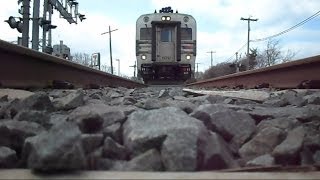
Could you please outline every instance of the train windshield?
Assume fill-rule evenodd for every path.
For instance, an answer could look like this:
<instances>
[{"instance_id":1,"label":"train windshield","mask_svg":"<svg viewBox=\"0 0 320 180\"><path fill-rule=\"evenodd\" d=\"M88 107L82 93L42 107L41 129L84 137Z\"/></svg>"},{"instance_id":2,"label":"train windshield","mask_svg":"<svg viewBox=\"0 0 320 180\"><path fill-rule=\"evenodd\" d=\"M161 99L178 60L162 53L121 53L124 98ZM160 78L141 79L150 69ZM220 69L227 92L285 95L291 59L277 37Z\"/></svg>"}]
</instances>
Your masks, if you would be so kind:
<instances>
[{"instance_id":1,"label":"train windshield","mask_svg":"<svg viewBox=\"0 0 320 180\"><path fill-rule=\"evenodd\" d=\"M192 29L190 28L181 28L181 40L192 40Z\"/></svg>"},{"instance_id":2,"label":"train windshield","mask_svg":"<svg viewBox=\"0 0 320 180\"><path fill-rule=\"evenodd\" d=\"M161 41L164 42L172 42L172 28L165 28L161 29Z\"/></svg>"},{"instance_id":3,"label":"train windshield","mask_svg":"<svg viewBox=\"0 0 320 180\"><path fill-rule=\"evenodd\" d=\"M152 38L152 29L150 28L141 28L140 31L140 40L151 40Z\"/></svg>"}]
</instances>

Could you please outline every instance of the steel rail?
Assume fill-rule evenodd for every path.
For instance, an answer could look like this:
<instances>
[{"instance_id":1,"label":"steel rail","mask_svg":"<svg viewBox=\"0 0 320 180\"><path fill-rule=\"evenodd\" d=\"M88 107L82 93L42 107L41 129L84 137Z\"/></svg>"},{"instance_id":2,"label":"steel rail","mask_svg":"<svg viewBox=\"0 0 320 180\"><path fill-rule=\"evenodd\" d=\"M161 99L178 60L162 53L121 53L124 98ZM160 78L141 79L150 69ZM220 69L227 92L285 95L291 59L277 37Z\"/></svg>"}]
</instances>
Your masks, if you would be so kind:
<instances>
[{"instance_id":1,"label":"steel rail","mask_svg":"<svg viewBox=\"0 0 320 180\"><path fill-rule=\"evenodd\" d=\"M32 87L39 88L49 87L55 81L69 82L75 87L82 87L84 88L94 86L103 86L118 87L120 86L129 88L140 87L145 87L146 85L113 75L94 69L57 57L13 44L0 40L0 87L19 88L28 88Z\"/></svg>"},{"instance_id":2,"label":"steel rail","mask_svg":"<svg viewBox=\"0 0 320 180\"><path fill-rule=\"evenodd\" d=\"M243 88L261 88L266 87L283 89L298 88L309 88L320 89L320 55L315 56L281 64L259 69L242 72L211 79L199 81L194 83L187 84L188 87L203 88L219 88L223 87L234 88L238 87Z\"/></svg>"}]
</instances>

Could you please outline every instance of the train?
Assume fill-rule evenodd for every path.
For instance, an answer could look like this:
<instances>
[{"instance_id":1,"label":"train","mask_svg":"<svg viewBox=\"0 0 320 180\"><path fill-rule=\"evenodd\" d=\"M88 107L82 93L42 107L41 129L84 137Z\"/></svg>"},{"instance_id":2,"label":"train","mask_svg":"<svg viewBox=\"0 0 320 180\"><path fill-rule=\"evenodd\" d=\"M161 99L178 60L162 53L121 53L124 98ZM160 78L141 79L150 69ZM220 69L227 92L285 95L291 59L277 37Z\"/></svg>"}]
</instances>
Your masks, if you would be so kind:
<instances>
[{"instance_id":1,"label":"train","mask_svg":"<svg viewBox=\"0 0 320 180\"><path fill-rule=\"evenodd\" d=\"M137 69L138 71L137 76L146 83L155 80L178 80L186 81L194 77L195 67L195 62L197 51L197 26L195 18L191 15L174 12L170 7L166 7L153 13L140 15L136 22L136 51Z\"/></svg>"}]
</instances>

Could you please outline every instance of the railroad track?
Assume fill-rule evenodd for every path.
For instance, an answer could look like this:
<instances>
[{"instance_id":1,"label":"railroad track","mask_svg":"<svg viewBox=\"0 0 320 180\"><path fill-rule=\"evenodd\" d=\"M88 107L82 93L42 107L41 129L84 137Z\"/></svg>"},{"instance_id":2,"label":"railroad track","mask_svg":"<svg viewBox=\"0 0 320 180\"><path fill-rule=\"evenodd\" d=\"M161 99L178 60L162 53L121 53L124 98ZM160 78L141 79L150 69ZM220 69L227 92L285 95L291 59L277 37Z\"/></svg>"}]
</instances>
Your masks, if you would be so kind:
<instances>
[{"instance_id":1,"label":"railroad track","mask_svg":"<svg viewBox=\"0 0 320 180\"><path fill-rule=\"evenodd\" d=\"M172 89L172 85L163 85L161 86L152 86L145 91L141 90L133 91L119 88L115 90L111 88L94 91L88 90L84 94L73 90L59 93L55 92L48 92L54 100L54 107L62 109L69 118L70 109L81 108L92 108L88 114L92 112L100 117L98 111L108 109L116 114L123 111L124 120L136 122L134 118L128 118L129 105L136 105L141 109L146 109L146 118L150 117L148 121L154 120L152 115L156 112L159 118L164 121L169 118L173 120L190 119L189 115L182 112L176 113L164 110L162 106L171 106L169 102L185 111L193 110L195 119L199 105L205 107L210 100L214 107L217 103L222 109L221 113L227 113L221 117L227 116L231 111L236 114L244 108L256 116L274 116L274 119L284 116L288 119L292 112L297 112L297 114L292 113L292 118L300 117L303 123L309 124L318 110L307 107L301 107L305 103L316 103L317 94L310 91L307 97L295 97L304 93L290 91L285 93L286 102L285 106L300 103L299 107L279 107L272 101L267 101L267 98L244 101L239 97L232 94L227 97L220 98L213 96L200 99L183 97L179 96L182 87L178 86ZM115 76L86 67L55 57L18 46L0 40L0 57L1 61L0 74L0 82L2 86L17 88L35 87L39 88L56 85L69 85L75 87L85 87L89 88L101 86L117 87L121 86L129 88L146 87L146 85ZM151 179L149 178L174 179L185 178L194 179L198 178L205 179L242 179L263 179L267 178L280 179L288 178L293 179L299 179L303 178L314 179L319 178L319 166L284 168L278 166L257 167L252 168L228 169L220 171L184 172L179 173L167 172L156 173L142 172L84 171L68 174L35 174L30 170L22 169L0 170L0 179L50 178L57 179L61 178L76 179L123 178ZM319 77L319 63L320 55L298 61L259 70L249 71L200 82L188 84L189 87L228 87L232 88L237 87L252 88L263 84L268 86L277 88L316 87ZM80 98L84 96L88 104L73 105L75 97ZM258 106L257 102L275 107L264 107L248 109L247 105ZM47 115L54 118L57 112L62 117L64 113L56 111ZM47 96L37 91L33 97ZM9 113L7 118L18 118ZM175 128L184 128L178 122ZM277 112L270 111L280 108L284 110ZM308 109L309 120L304 113ZM69 98L71 106L64 101ZM173 102L171 96L175 96L175 102ZM155 91L160 93L149 92L150 89ZM154 127L151 122L148 128ZM240 103L236 107L231 104ZM7 104L12 102L4 99ZM144 120L139 117L137 122ZM99 98L101 103L95 103ZM134 108L129 111L139 111ZM288 98L293 92L292 99ZM146 100L141 104L139 100ZM152 108L154 112L148 114ZM121 109L119 105L126 106ZM4 122L2 126L8 126ZM166 99L171 100L166 103ZM241 125L241 121L236 122ZM291 111L285 114L287 110ZM117 108L110 108L112 106Z\"/></svg>"},{"instance_id":2,"label":"railroad track","mask_svg":"<svg viewBox=\"0 0 320 180\"><path fill-rule=\"evenodd\" d=\"M0 86L14 88L35 88L50 87L54 86L63 88L74 87L92 88L102 86L118 87L120 86L130 88L141 87L145 87L144 84L136 82L100 71L74 63L70 61L46 54L0 40L0 57L1 61L0 72Z\"/></svg>"},{"instance_id":3,"label":"railroad track","mask_svg":"<svg viewBox=\"0 0 320 180\"><path fill-rule=\"evenodd\" d=\"M224 88L222 87L231 88L268 88L291 89L295 88L304 89L320 89L320 55L316 56L298 60L269 67L260 69L247 71L216 78L201 81L193 83L187 85L188 87L201 88Z\"/></svg>"},{"instance_id":4,"label":"railroad track","mask_svg":"<svg viewBox=\"0 0 320 180\"><path fill-rule=\"evenodd\" d=\"M0 87L20 88L33 87L37 88L42 87L57 87L61 86L62 88L75 87L92 88L102 86L118 87L120 86L129 88L142 87L147 87L147 85L116 76L100 71L63 59L16 45L0 40L0 57L1 61L0 72ZM233 74L211 79L188 84L185 86L195 88L221 88L225 87L230 88L264 88L268 87L284 89L296 88L315 89L320 89L320 55L270 67Z\"/></svg>"}]
</instances>

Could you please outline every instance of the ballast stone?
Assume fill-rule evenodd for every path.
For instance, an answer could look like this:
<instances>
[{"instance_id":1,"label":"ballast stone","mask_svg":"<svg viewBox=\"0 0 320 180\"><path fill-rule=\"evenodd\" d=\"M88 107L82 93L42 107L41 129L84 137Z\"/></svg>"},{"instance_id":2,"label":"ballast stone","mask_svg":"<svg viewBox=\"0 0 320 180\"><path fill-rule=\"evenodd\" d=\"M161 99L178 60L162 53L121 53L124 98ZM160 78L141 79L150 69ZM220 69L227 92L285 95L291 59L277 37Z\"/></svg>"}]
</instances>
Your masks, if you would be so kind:
<instances>
[{"instance_id":1,"label":"ballast stone","mask_svg":"<svg viewBox=\"0 0 320 180\"><path fill-rule=\"evenodd\" d=\"M42 171L72 170L84 169L86 166L86 161L84 151L82 147L81 134L79 129L76 124L70 122L66 122L57 125L51 128L48 132L44 132L36 136L26 139L24 146L24 154L26 157L27 163L27 167L31 169Z\"/></svg>"}]
</instances>

